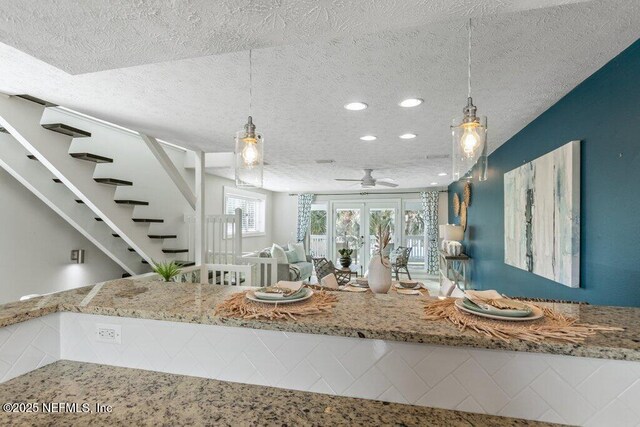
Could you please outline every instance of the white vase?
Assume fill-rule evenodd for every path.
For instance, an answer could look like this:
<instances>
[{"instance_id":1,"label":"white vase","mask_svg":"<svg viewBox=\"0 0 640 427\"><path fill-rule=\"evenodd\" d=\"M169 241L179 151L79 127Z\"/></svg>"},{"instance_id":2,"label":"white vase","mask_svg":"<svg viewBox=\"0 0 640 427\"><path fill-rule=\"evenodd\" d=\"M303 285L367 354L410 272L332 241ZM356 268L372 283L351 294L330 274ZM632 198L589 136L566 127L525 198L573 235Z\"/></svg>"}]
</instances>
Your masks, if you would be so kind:
<instances>
[{"instance_id":1,"label":"white vase","mask_svg":"<svg viewBox=\"0 0 640 427\"><path fill-rule=\"evenodd\" d=\"M461 255L462 251L462 247L461 243L454 241L450 241L447 246L447 253L452 256L457 256Z\"/></svg>"},{"instance_id":2,"label":"white vase","mask_svg":"<svg viewBox=\"0 0 640 427\"><path fill-rule=\"evenodd\" d=\"M368 284L373 293L380 294L386 294L390 289L392 284L391 265L390 260L385 257L380 258L380 255L375 255L370 260L368 272Z\"/></svg>"}]
</instances>

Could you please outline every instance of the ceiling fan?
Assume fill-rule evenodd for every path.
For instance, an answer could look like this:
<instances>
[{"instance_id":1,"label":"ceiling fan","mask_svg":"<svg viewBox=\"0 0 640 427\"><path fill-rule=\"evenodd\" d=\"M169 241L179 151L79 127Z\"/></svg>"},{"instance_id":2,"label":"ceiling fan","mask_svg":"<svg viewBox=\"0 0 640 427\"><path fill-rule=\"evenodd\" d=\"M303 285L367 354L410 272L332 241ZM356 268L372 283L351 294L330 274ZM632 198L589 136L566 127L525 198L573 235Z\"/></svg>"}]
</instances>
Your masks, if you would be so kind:
<instances>
[{"instance_id":1,"label":"ceiling fan","mask_svg":"<svg viewBox=\"0 0 640 427\"><path fill-rule=\"evenodd\" d=\"M359 179L348 179L340 178L334 179L337 181L360 182L362 188L371 188L377 185L389 187L397 187L398 185L388 178L376 179L372 177L372 173L373 169L364 169L365 174L363 178Z\"/></svg>"}]
</instances>

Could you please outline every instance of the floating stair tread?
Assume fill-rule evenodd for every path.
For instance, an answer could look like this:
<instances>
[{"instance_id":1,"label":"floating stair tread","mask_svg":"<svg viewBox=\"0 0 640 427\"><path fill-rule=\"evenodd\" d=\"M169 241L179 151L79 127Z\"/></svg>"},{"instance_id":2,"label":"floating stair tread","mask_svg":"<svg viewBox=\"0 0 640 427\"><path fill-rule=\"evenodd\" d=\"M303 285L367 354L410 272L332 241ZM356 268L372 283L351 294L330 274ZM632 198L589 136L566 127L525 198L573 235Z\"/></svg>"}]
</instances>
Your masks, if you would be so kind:
<instances>
[{"instance_id":1,"label":"floating stair tread","mask_svg":"<svg viewBox=\"0 0 640 427\"><path fill-rule=\"evenodd\" d=\"M133 221L137 223L163 223L164 221L163 219L145 218L132 218Z\"/></svg>"},{"instance_id":2,"label":"floating stair tread","mask_svg":"<svg viewBox=\"0 0 640 427\"><path fill-rule=\"evenodd\" d=\"M70 153L70 156L77 159L81 160L90 161L96 163L113 163L113 159L106 157L90 153Z\"/></svg>"},{"instance_id":3,"label":"floating stair tread","mask_svg":"<svg viewBox=\"0 0 640 427\"><path fill-rule=\"evenodd\" d=\"M114 178L94 178L94 181L103 184L121 186L132 186L133 184L132 182L124 180L122 180Z\"/></svg>"},{"instance_id":4,"label":"floating stair tread","mask_svg":"<svg viewBox=\"0 0 640 427\"><path fill-rule=\"evenodd\" d=\"M187 261L175 260L174 262L180 266L181 267L187 267L194 266L196 262L192 261ZM148 264L148 262L147 261L143 259L141 262L144 264Z\"/></svg>"},{"instance_id":5,"label":"floating stair tread","mask_svg":"<svg viewBox=\"0 0 640 427\"><path fill-rule=\"evenodd\" d=\"M20 94L15 96L47 107L56 107L57 105L53 103L37 98L27 94Z\"/></svg>"},{"instance_id":6,"label":"floating stair tread","mask_svg":"<svg viewBox=\"0 0 640 427\"><path fill-rule=\"evenodd\" d=\"M150 203L145 201L131 200L114 200L115 203L120 204L128 205L141 206L148 206L149 204Z\"/></svg>"},{"instance_id":7,"label":"floating stair tread","mask_svg":"<svg viewBox=\"0 0 640 427\"><path fill-rule=\"evenodd\" d=\"M90 137L91 133L90 132L75 128L71 126L61 123L53 123L49 124L42 124L43 128L75 138Z\"/></svg>"},{"instance_id":8,"label":"floating stair tread","mask_svg":"<svg viewBox=\"0 0 640 427\"><path fill-rule=\"evenodd\" d=\"M171 254L180 253L187 253L190 251L187 249L180 249L171 248L167 249L162 249L162 252L165 253Z\"/></svg>"},{"instance_id":9,"label":"floating stair tread","mask_svg":"<svg viewBox=\"0 0 640 427\"><path fill-rule=\"evenodd\" d=\"M38 161L38 159L36 158L37 157L31 154L28 154L27 157L32 160Z\"/></svg>"},{"instance_id":10,"label":"floating stair tread","mask_svg":"<svg viewBox=\"0 0 640 427\"><path fill-rule=\"evenodd\" d=\"M194 261L184 261L176 260L175 263L182 267L187 267L196 265Z\"/></svg>"},{"instance_id":11,"label":"floating stair tread","mask_svg":"<svg viewBox=\"0 0 640 427\"><path fill-rule=\"evenodd\" d=\"M56 183L62 183L62 182L61 180L57 178L53 178L53 181Z\"/></svg>"},{"instance_id":12,"label":"floating stair tread","mask_svg":"<svg viewBox=\"0 0 640 427\"><path fill-rule=\"evenodd\" d=\"M177 235L149 235L147 236L151 239L170 239L177 238Z\"/></svg>"}]
</instances>

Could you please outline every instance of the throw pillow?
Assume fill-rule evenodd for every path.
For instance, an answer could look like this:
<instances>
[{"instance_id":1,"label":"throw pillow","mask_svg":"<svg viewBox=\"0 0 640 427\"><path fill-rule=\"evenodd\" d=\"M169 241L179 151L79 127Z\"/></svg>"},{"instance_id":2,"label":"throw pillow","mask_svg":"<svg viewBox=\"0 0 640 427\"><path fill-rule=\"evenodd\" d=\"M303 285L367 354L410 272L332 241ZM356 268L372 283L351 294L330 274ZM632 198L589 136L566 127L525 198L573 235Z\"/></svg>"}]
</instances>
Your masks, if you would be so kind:
<instances>
[{"instance_id":1,"label":"throw pillow","mask_svg":"<svg viewBox=\"0 0 640 427\"><path fill-rule=\"evenodd\" d=\"M280 246L274 243L271 248L271 257L276 259L278 264L287 264L288 260L285 252L283 248Z\"/></svg>"},{"instance_id":2,"label":"throw pillow","mask_svg":"<svg viewBox=\"0 0 640 427\"><path fill-rule=\"evenodd\" d=\"M286 256L289 264L293 264L299 262L296 251L292 250L287 250L289 251L285 251Z\"/></svg>"},{"instance_id":3,"label":"throw pillow","mask_svg":"<svg viewBox=\"0 0 640 427\"><path fill-rule=\"evenodd\" d=\"M300 242L298 243L289 243L289 249L295 251L297 255L299 262L302 262L307 260L304 245L304 244Z\"/></svg>"},{"instance_id":4,"label":"throw pillow","mask_svg":"<svg viewBox=\"0 0 640 427\"><path fill-rule=\"evenodd\" d=\"M325 287L334 289L338 289L338 283L335 274L331 273L321 279L321 285Z\"/></svg>"}]
</instances>

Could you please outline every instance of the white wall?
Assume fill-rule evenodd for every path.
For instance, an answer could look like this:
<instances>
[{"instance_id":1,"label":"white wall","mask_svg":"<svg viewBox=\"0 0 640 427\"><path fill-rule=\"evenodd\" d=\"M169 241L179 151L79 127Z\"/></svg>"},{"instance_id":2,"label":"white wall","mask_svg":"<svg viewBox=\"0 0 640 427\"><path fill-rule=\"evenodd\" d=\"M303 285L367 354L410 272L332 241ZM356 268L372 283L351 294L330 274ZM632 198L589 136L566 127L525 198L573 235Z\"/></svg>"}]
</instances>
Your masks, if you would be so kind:
<instances>
[{"instance_id":1,"label":"white wall","mask_svg":"<svg viewBox=\"0 0 640 427\"><path fill-rule=\"evenodd\" d=\"M0 167L0 197L3 207L0 211L0 223L2 227L0 234L0 270L4 272L0 281L0 303L14 301L27 294L56 292L102 281L121 277L123 270L59 216ZM86 249L85 264L72 264L69 259L71 249Z\"/></svg>"},{"instance_id":2,"label":"white wall","mask_svg":"<svg viewBox=\"0 0 640 427\"><path fill-rule=\"evenodd\" d=\"M273 197L274 202L273 207L274 214L273 231L274 242L287 242L296 238L297 216L297 198L286 193L274 192ZM419 194L390 194L378 195L371 192L368 196L363 196L350 194L340 195L326 195L318 194L315 199L315 203L328 202L332 200L347 200L351 201L356 200L361 201L387 199L415 199L419 198ZM448 217L448 200L447 193L441 192L439 198L439 224L446 224ZM408 190L398 190L398 192L405 192Z\"/></svg>"},{"instance_id":3,"label":"white wall","mask_svg":"<svg viewBox=\"0 0 640 427\"><path fill-rule=\"evenodd\" d=\"M282 244L291 242L295 242L297 231L297 197L288 195L288 193L274 192L273 195L273 238L275 243Z\"/></svg>"}]
</instances>

